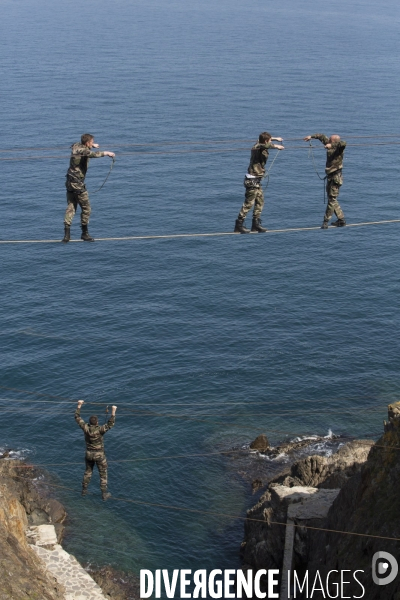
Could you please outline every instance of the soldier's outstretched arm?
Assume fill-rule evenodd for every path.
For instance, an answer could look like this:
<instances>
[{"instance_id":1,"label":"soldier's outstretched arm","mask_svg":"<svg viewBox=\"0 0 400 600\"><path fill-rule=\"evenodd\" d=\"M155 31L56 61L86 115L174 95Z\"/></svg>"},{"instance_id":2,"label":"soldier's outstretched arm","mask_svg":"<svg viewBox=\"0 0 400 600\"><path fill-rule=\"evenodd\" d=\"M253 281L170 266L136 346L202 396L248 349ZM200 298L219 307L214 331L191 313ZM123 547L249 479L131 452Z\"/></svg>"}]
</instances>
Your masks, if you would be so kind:
<instances>
[{"instance_id":1,"label":"soldier's outstretched arm","mask_svg":"<svg viewBox=\"0 0 400 600\"><path fill-rule=\"evenodd\" d=\"M325 145L329 142L329 138L324 134L316 133L317 134L310 135L303 138L304 141L309 141L312 139L317 139L323 143Z\"/></svg>"},{"instance_id":2,"label":"soldier's outstretched arm","mask_svg":"<svg viewBox=\"0 0 400 600\"><path fill-rule=\"evenodd\" d=\"M112 408L112 412L110 418L107 423L108 424L104 424L100 429L100 433L103 434L113 427L115 423L115 418L117 407L118 406L113 405Z\"/></svg>"},{"instance_id":3,"label":"soldier's outstretched arm","mask_svg":"<svg viewBox=\"0 0 400 600\"><path fill-rule=\"evenodd\" d=\"M82 405L84 402L83 400L79 400L77 406L75 413L75 420L82 430L83 429L85 428L85 422L80 416L80 412Z\"/></svg>"}]
</instances>

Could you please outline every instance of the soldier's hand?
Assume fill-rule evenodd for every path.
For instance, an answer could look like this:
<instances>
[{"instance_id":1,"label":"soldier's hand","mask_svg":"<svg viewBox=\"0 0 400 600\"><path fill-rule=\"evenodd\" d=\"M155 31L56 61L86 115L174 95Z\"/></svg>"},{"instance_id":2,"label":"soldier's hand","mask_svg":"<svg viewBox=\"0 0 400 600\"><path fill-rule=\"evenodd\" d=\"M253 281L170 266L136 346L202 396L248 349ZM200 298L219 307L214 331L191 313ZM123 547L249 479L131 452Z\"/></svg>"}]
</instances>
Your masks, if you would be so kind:
<instances>
[{"instance_id":1,"label":"soldier's hand","mask_svg":"<svg viewBox=\"0 0 400 600\"><path fill-rule=\"evenodd\" d=\"M105 156L109 156L109 157L113 158L115 157L115 153L106 151L104 153Z\"/></svg>"},{"instance_id":2,"label":"soldier's hand","mask_svg":"<svg viewBox=\"0 0 400 600\"><path fill-rule=\"evenodd\" d=\"M97 148L99 148L99 144L97 143L92 143L92 147Z\"/></svg>"},{"instance_id":3,"label":"soldier's hand","mask_svg":"<svg viewBox=\"0 0 400 600\"><path fill-rule=\"evenodd\" d=\"M311 140L311 136L307 136L303 138L304 142L305 140L306 142Z\"/></svg>"},{"instance_id":4,"label":"soldier's hand","mask_svg":"<svg viewBox=\"0 0 400 600\"><path fill-rule=\"evenodd\" d=\"M279 150L283 150L284 148L284 146L282 145L275 145L275 148Z\"/></svg>"},{"instance_id":5,"label":"soldier's hand","mask_svg":"<svg viewBox=\"0 0 400 600\"><path fill-rule=\"evenodd\" d=\"M79 400L78 402L78 406L79 408L84 404L84 400Z\"/></svg>"},{"instance_id":6,"label":"soldier's hand","mask_svg":"<svg viewBox=\"0 0 400 600\"><path fill-rule=\"evenodd\" d=\"M115 413L117 409L117 407L118 406L114 405L113 404L112 409Z\"/></svg>"},{"instance_id":7,"label":"soldier's hand","mask_svg":"<svg viewBox=\"0 0 400 600\"><path fill-rule=\"evenodd\" d=\"M279 142L283 142L283 138L279 137L275 137L277 138L274 138L274 140Z\"/></svg>"},{"instance_id":8,"label":"soldier's hand","mask_svg":"<svg viewBox=\"0 0 400 600\"><path fill-rule=\"evenodd\" d=\"M332 145L333 144L329 143L325 145L326 150L327 149L331 149L332 147Z\"/></svg>"}]
</instances>

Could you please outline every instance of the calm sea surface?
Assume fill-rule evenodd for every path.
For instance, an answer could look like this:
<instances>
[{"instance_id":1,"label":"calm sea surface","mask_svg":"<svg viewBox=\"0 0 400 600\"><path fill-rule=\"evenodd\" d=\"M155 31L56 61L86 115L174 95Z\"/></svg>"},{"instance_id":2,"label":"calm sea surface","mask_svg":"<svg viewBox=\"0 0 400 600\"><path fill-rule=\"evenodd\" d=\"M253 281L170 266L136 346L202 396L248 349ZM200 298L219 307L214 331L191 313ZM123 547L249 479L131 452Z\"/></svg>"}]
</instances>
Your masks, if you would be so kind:
<instances>
[{"instance_id":1,"label":"calm sea surface","mask_svg":"<svg viewBox=\"0 0 400 600\"><path fill-rule=\"evenodd\" d=\"M378 437L387 403L399 397L399 299L400 227L399 223L327 231L313 230L264 235L101 242L93 244L1 245L0 319L2 432L0 446L14 448L38 463L47 463L61 498L70 516L66 546L80 559L138 572L139 568L237 568L244 522L227 517L201 514L201 510L243 516L252 502L246 462L214 453L244 446L264 431L273 443L307 434ZM348 142L340 201L348 223L399 219L399 146L376 143L400 138L373 138L400 134L399 3L393 0L374 1L256 0L251 5L243 0L96 0L57 2L46 0L0 0L0 66L2 121L0 136L1 239L62 239L69 146L88 130L105 150L115 150L118 160L103 190L91 197L93 210L90 231L98 237L231 231L243 198L243 181L253 140L264 130L287 139L271 173L263 220L272 229L320 226L324 210L323 190L303 142L295 139L315 132L340 133ZM103 422L106 404L118 404L116 427L105 436L107 454L110 461L109 478L112 495L133 501L100 501L97 473L92 483L92 495L83 500L79 494L83 467L83 435L73 421L74 402L79 398L101 405L84 407L83 416L97 413ZM92 161L87 179L89 191L98 188L108 172L109 158ZM325 151L314 150L317 169L323 173ZM148 503L195 509L187 512L152 506ZM73 237L80 237L79 217L74 218Z\"/></svg>"}]
</instances>

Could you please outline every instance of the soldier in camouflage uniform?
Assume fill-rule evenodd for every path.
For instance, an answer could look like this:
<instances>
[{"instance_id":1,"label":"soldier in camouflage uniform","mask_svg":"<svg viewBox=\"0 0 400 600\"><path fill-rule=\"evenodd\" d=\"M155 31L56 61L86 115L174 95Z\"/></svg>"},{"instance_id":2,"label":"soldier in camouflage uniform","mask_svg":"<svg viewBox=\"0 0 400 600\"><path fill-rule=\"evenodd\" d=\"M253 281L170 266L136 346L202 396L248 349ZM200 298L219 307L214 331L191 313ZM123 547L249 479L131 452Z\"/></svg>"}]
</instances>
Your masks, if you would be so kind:
<instances>
[{"instance_id":1,"label":"soldier in camouflage uniform","mask_svg":"<svg viewBox=\"0 0 400 600\"><path fill-rule=\"evenodd\" d=\"M339 135L331 135L330 139L326 135L317 133L316 134L304 137L304 141L310 141L310 139L318 139L324 144L327 151L326 168L325 167L326 177L326 189L328 198L328 202L321 229L327 229L329 221L335 212L337 220L331 224L334 226L341 227L346 225L344 214L338 202L338 198L341 186L343 182L342 170L343 166L343 158L346 142L341 139Z\"/></svg>"},{"instance_id":2,"label":"soldier in camouflage uniform","mask_svg":"<svg viewBox=\"0 0 400 600\"><path fill-rule=\"evenodd\" d=\"M91 211L88 193L84 182L89 163L90 158L97 158L107 156L114 158L115 154L107 151L101 152L94 152L90 149L99 147L99 145L94 143L94 137L90 134L83 134L81 137L81 143L72 144L71 151L70 166L67 172L66 178L67 198L67 207L64 219L64 237L62 241L66 243L70 241L70 229L78 204L81 208L81 223L82 231L81 240L92 242L95 240L89 235L88 228L89 218Z\"/></svg>"},{"instance_id":3,"label":"soldier in camouflage uniform","mask_svg":"<svg viewBox=\"0 0 400 600\"><path fill-rule=\"evenodd\" d=\"M272 148L274 149L283 150L285 146L275 145L270 142L274 141L283 142L282 138L278 138L272 137L268 132L264 132L259 135L259 141L251 148L251 158L247 173L244 180L245 194L245 199L235 224L234 233L250 233L250 230L243 225L247 214L254 205L251 232L265 232L268 230L262 227L260 218L264 203L264 197L261 182L266 173L265 167L269 154L268 150Z\"/></svg>"},{"instance_id":4,"label":"soldier in camouflage uniform","mask_svg":"<svg viewBox=\"0 0 400 600\"><path fill-rule=\"evenodd\" d=\"M79 426L84 431L86 446L86 453L85 457L86 467L82 484L82 495L86 495L88 485L92 476L94 465L97 465L100 477L100 486L103 500L107 500L110 495L107 491L107 463L105 454L103 437L106 432L114 426L115 422L116 406L112 406L112 413L108 423L101 426L98 425L98 420L96 416L91 416L88 425L80 416L81 405L85 402L80 399L75 412L75 420Z\"/></svg>"}]
</instances>

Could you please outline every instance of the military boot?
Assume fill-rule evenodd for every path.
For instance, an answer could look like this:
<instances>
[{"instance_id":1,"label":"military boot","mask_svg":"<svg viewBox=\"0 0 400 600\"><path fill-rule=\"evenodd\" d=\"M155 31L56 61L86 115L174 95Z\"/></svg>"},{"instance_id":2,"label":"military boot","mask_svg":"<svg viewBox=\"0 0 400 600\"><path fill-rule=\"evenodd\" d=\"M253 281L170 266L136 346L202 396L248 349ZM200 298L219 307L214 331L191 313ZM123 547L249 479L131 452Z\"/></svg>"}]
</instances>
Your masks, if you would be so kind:
<instances>
[{"instance_id":1,"label":"military boot","mask_svg":"<svg viewBox=\"0 0 400 600\"><path fill-rule=\"evenodd\" d=\"M88 231L88 225L82 225L82 232L81 239L84 241L90 242L94 242L95 241L94 238L91 237Z\"/></svg>"},{"instance_id":2,"label":"military boot","mask_svg":"<svg viewBox=\"0 0 400 600\"><path fill-rule=\"evenodd\" d=\"M64 229L64 237L62 241L64 243L68 243L70 240L70 226L65 224Z\"/></svg>"},{"instance_id":3,"label":"military boot","mask_svg":"<svg viewBox=\"0 0 400 600\"><path fill-rule=\"evenodd\" d=\"M82 496L86 496L87 494L87 486L82 486L82 490L81 494Z\"/></svg>"},{"instance_id":4,"label":"military boot","mask_svg":"<svg viewBox=\"0 0 400 600\"><path fill-rule=\"evenodd\" d=\"M245 227L244 224L245 219L240 217L235 221L235 224L234 233L242 233L240 234L250 233L250 230Z\"/></svg>"},{"instance_id":5,"label":"military boot","mask_svg":"<svg viewBox=\"0 0 400 600\"><path fill-rule=\"evenodd\" d=\"M267 229L261 226L261 222L262 223L261 219L253 217L252 224L251 232L262 232L262 233L267 231Z\"/></svg>"},{"instance_id":6,"label":"military boot","mask_svg":"<svg viewBox=\"0 0 400 600\"><path fill-rule=\"evenodd\" d=\"M324 220L321 226L321 229L328 229L328 221Z\"/></svg>"},{"instance_id":7,"label":"military boot","mask_svg":"<svg viewBox=\"0 0 400 600\"><path fill-rule=\"evenodd\" d=\"M337 221L333 222L332 221L332 226L339 227L347 226L346 225L345 219L337 219Z\"/></svg>"},{"instance_id":8,"label":"military boot","mask_svg":"<svg viewBox=\"0 0 400 600\"><path fill-rule=\"evenodd\" d=\"M107 501L111 496L111 493L110 493L106 491L102 491L102 499L103 501Z\"/></svg>"}]
</instances>

